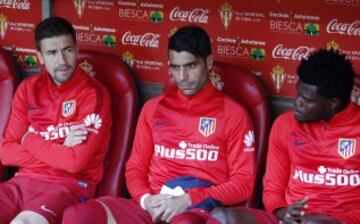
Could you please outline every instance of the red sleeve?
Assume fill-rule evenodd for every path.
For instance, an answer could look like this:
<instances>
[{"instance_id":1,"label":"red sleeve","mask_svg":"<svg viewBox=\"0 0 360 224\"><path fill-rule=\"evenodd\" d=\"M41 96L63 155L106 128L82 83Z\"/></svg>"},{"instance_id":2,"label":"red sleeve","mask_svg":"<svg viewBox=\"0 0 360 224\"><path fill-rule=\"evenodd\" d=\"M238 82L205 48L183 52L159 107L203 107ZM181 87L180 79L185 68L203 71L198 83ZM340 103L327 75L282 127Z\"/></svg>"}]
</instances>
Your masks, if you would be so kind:
<instances>
[{"instance_id":1,"label":"red sleeve","mask_svg":"<svg viewBox=\"0 0 360 224\"><path fill-rule=\"evenodd\" d=\"M290 161L286 145L284 145L286 137L288 132L291 128L288 120L282 119L287 117L282 116L274 122L270 135L268 153L267 159L266 172L264 178L264 189L263 200L266 210L273 213L275 209L282 207L288 207L285 199L285 191L288 185L289 178L290 174Z\"/></svg>"},{"instance_id":2,"label":"red sleeve","mask_svg":"<svg viewBox=\"0 0 360 224\"><path fill-rule=\"evenodd\" d=\"M76 123L80 124L84 123L85 118L92 115L95 120L101 121L101 126L97 128L93 126L88 127L88 134L86 142L73 147L67 147L63 145L49 141L45 141L43 137L34 133L29 133L25 138L22 145L35 157L40 160L57 169L64 170L71 173L77 173L84 168L92 157L99 149L101 142L108 138L111 128L110 98L105 88L95 87L97 90L85 93L87 95L78 103L79 115Z\"/></svg>"},{"instance_id":3,"label":"red sleeve","mask_svg":"<svg viewBox=\"0 0 360 224\"><path fill-rule=\"evenodd\" d=\"M188 192L191 198L192 204L196 204L210 197L220 201L225 205L232 205L247 200L250 196L252 192L255 176L255 146L252 123L250 118L245 110L234 109L230 109L232 105L226 105L225 103L226 110L232 114L227 115L225 140L227 149L227 160L229 173L229 177L228 181L208 188L195 188L188 190ZM245 139L248 141L250 145L245 145ZM237 104L235 108L239 108Z\"/></svg>"},{"instance_id":4,"label":"red sleeve","mask_svg":"<svg viewBox=\"0 0 360 224\"><path fill-rule=\"evenodd\" d=\"M40 161L32 156L21 144L21 140L23 136L27 131L29 124L27 117L27 102L25 96L25 90L26 86L23 82L17 89L14 98L12 102L12 106L11 111L7 125L4 131L3 138L0 148L0 155L1 161L4 165L9 166L26 167L33 166L31 167L46 165Z\"/></svg>"},{"instance_id":5,"label":"red sleeve","mask_svg":"<svg viewBox=\"0 0 360 224\"><path fill-rule=\"evenodd\" d=\"M151 119L155 110L156 105L155 100L149 100L144 106L139 117L136 129L132 152L130 157L126 165L126 178L127 186L132 197L139 203L141 196L147 193L151 193L150 185L148 180L148 176L150 164L153 154L153 143L151 125Z\"/></svg>"}]
</instances>

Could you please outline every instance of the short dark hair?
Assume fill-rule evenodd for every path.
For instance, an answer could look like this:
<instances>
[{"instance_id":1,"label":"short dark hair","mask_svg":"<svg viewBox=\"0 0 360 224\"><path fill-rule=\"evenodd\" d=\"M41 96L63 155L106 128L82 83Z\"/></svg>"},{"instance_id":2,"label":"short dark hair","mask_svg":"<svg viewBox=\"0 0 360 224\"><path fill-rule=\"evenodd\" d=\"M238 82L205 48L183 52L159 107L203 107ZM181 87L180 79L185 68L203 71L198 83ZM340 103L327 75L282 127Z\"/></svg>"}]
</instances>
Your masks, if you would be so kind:
<instances>
[{"instance_id":1,"label":"short dark hair","mask_svg":"<svg viewBox=\"0 0 360 224\"><path fill-rule=\"evenodd\" d=\"M47 38L70 34L76 44L76 36L75 31L70 22L60 17L51 17L44 20L37 25L35 31L35 37L36 47L40 52L40 43L42 39Z\"/></svg>"},{"instance_id":2,"label":"short dark hair","mask_svg":"<svg viewBox=\"0 0 360 224\"><path fill-rule=\"evenodd\" d=\"M210 38L207 32L203 28L193 25L185 26L179 29L170 37L168 45L168 50L174 50L178 52L185 51L190 53L198 57L199 55L205 62L207 58L211 53L211 47Z\"/></svg>"},{"instance_id":3,"label":"short dark hair","mask_svg":"<svg viewBox=\"0 0 360 224\"><path fill-rule=\"evenodd\" d=\"M340 52L332 49L328 50L324 49L321 49L313 53L306 59L302 59L297 71L299 78L303 83L311 85L316 85L318 94L327 98L340 98L345 104L349 103L352 90L354 84L355 72L352 65L351 61L345 58L345 55L340 53Z\"/></svg>"}]
</instances>

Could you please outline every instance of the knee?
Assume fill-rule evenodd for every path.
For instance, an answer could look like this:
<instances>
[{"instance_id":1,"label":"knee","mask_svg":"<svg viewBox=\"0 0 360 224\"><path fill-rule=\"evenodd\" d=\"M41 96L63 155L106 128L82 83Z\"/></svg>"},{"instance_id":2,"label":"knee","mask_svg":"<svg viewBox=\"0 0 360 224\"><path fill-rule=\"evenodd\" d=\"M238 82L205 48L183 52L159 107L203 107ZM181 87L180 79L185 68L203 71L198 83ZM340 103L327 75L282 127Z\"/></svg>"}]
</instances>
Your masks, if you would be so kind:
<instances>
[{"instance_id":1,"label":"knee","mask_svg":"<svg viewBox=\"0 0 360 224\"><path fill-rule=\"evenodd\" d=\"M227 209L223 207L218 207L214 209L213 209L211 213L211 216L217 220L221 223L223 224L228 223L227 220Z\"/></svg>"},{"instance_id":2,"label":"knee","mask_svg":"<svg viewBox=\"0 0 360 224\"><path fill-rule=\"evenodd\" d=\"M208 221L207 220L199 215L198 215L194 213L189 212L185 212L175 217L174 218L171 222L171 224L204 224Z\"/></svg>"},{"instance_id":3,"label":"knee","mask_svg":"<svg viewBox=\"0 0 360 224\"><path fill-rule=\"evenodd\" d=\"M19 213L10 223L11 224L49 224L48 220L45 217L38 213L33 211L29 211L27 210Z\"/></svg>"},{"instance_id":4,"label":"knee","mask_svg":"<svg viewBox=\"0 0 360 224\"><path fill-rule=\"evenodd\" d=\"M211 213L212 217L219 221L220 223L225 224L237 224L241 223L252 224L256 224L257 222L256 218L254 216L249 210L241 208L227 208L219 207L214 209Z\"/></svg>"},{"instance_id":5,"label":"knee","mask_svg":"<svg viewBox=\"0 0 360 224\"><path fill-rule=\"evenodd\" d=\"M76 204L66 208L63 214L62 221L63 224L88 224L103 223L104 220L106 220L106 213L102 206L94 200L90 200L90 201L83 203Z\"/></svg>"}]
</instances>

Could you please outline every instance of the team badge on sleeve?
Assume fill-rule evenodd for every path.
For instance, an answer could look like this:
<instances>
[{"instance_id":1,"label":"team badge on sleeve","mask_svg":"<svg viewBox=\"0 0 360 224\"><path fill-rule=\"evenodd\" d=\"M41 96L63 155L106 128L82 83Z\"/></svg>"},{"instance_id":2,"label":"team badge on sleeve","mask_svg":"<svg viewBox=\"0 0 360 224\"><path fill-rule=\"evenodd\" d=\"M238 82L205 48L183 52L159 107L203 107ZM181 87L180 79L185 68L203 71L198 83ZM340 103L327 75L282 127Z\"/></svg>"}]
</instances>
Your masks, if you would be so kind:
<instances>
[{"instance_id":1,"label":"team badge on sleeve","mask_svg":"<svg viewBox=\"0 0 360 224\"><path fill-rule=\"evenodd\" d=\"M62 107L62 116L66 118L71 116L72 115L73 115L76 110L76 101L74 100L70 100L72 101L67 101L63 102Z\"/></svg>"},{"instance_id":2,"label":"team badge on sleeve","mask_svg":"<svg viewBox=\"0 0 360 224\"><path fill-rule=\"evenodd\" d=\"M354 139L346 139L340 138L338 142L338 151L339 155L345 159L347 159L354 155L356 151L356 140Z\"/></svg>"},{"instance_id":3,"label":"team badge on sleeve","mask_svg":"<svg viewBox=\"0 0 360 224\"><path fill-rule=\"evenodd\" d=\"M207 137L214 133L215 133L216 127L216 118L210 118L200 117L199 126L199 131L203 136Z\"/></svg>"}]
</instances>

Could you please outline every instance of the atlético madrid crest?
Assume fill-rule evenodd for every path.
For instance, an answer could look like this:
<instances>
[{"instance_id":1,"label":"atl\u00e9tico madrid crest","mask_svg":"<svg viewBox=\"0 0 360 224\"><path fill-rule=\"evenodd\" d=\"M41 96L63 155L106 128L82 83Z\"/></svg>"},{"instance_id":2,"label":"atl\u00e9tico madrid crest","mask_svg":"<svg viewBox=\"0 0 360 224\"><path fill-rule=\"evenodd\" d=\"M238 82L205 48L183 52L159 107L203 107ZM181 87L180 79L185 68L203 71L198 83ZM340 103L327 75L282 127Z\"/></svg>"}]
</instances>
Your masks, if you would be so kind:
<instances>
[{"instance_id":1,"label":"atl\u00e9tico madrid crest","mask_svg":"<svg viewBox=\"0 0 360 224\"><path fill-rule=\"evenodd\" d=\"M199 126L199 131L203 136L207 137L214 133L215 133L216 127L216 118L212 118L200 117Z\"/></svg>"},{"instance_id":2,"label":"atl\u00e9tico madrid crest","mask_svg":"<svg viewBox=\"0 0 360 224\"><path fill-rule=\"evenodd\" d=\"M356 140L354 139L346 139L340 138L338 142L338 151L339 155L345 159L347 159L354 155L356 151Z\"/></svg>"},{"instance_id":3,"label":"atl\u00e9tico madrid crest","mask_svg":"<svg viewBox=\"0 0 360 224\"><path fill-rule=\"evenodd\" d=\"M72 101L67 101L63 102L62 107L62 116L66 118L71 116L72 115L73 115L76 110L76 101L74 100L70 100Z\"/></svg>"}]
</instances>

